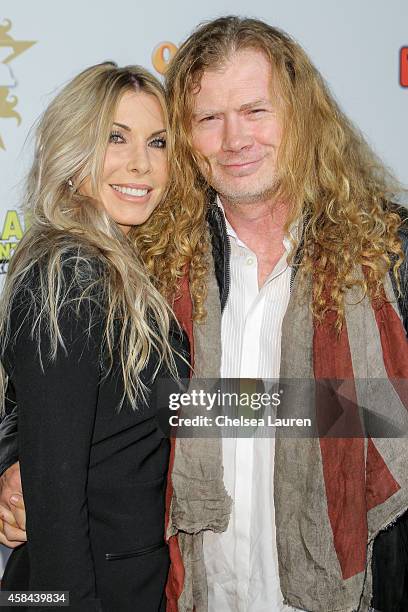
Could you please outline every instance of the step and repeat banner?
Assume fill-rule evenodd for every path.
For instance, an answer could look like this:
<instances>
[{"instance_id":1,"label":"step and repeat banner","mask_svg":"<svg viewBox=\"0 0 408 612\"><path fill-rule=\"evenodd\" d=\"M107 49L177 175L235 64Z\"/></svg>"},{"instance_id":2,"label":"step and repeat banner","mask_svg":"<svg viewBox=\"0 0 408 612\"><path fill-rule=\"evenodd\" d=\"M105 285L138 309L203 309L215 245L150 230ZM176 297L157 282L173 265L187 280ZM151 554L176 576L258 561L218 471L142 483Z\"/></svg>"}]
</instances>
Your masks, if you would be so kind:
<instances>
[{"instance_id":1,"label":"step and repeat banner","mask_svg":"<svg viewBox=\"0 0 408 612\"><path fill-rule=\"evenodd\" d=\"M2 0L0 7L0 287L10 259L26 227L25 220L19 210L25 175L30 164L32 152L31 130L35 121L61 86L86 67L107 60L113 60L120 65L141 64L159 76L163 74L169 61L179 45L200 22L228 14L237 14L262 19L289 32L304 47L328 82L341 106L362 131L375 150L404 185L408 184L408 2L404 0L344 0L340 3L335 0L239 0L207 0L203 3L157 0L144 3L131 0L72 0L65 2L50 0Z\"/></svg>"}]
</instances>

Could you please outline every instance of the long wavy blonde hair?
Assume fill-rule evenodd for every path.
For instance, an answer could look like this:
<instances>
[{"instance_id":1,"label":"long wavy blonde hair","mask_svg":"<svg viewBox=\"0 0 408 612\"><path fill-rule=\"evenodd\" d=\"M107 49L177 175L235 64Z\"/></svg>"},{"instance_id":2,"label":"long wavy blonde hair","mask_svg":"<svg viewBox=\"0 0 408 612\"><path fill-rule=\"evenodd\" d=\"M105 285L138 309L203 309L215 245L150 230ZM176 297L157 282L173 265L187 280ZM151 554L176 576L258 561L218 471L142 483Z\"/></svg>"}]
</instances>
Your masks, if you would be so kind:
<instances>
[{"instance_id":1,"label":"long wavy blonde hair","mask_svg":"<svg viewBox=\"0 0 408 612\"><path fill-rule=\"evenodd\" d=\"M225 65L231 55L243 49L252 49L262 52L270 63L273 94L276 98L284 135L278 152L275 200L289 203L289 215L286 225L286 231L294 220L303 219L303 253L299 266L304 274L314 274L314 297L312 308L318 320L330 309L337 312L337 325L341 326L344 314L344 292L352 285L360 285L363 293L375 297L382 294L382 280L392 265L396 275L402 260L402 253L397 231L401 221L399 215L386 205L400 189L396 180L377 158L358 131L338 107L322 77L300 46L284 32L256 19L227 16L201 25L178 50L166 75L171 129L176 136L174 144L175 183L172 188L179 193L179 200L196 207L197 233L204 233L208 183L200 170L203 161L208 163L193 147L191 132L195 93L199 90L201 77L205 71L215 70ZM356 278L355 264L361 264L366 272L363 280Z\"/></svg>"},{"instance_id":2,"label":"long wavy blonde hair","mask_svg":"<svg viewBox=\"0 0 408 612\"><path fill-rule=\"evenodd\" d=\"M94 195L99 193L105 154L117 105L125 91L140 91L155 96L160 103L167 125L167 112L163 87L155 77L139 66L120 68L109 62L88 68L67 84L51 103L38 123L33 164L28 176L24 208L31 225L21 241L9 265L0 305L0 332L2 349L10 339L10 313L14 300L30 281L33 273L37 274L35 290L30 294L35 315L32 334L37 336L39 349L43 332L49 334L51 345L51 357L55 358L59 344L63 344L59 323L59 314L70 292L64 273L65 263L73 262L73 277L68 281L82 291L74 300L76 308L99 297L103 302L106 320L103 344L106 348L106 363L113 367L113 350L119 350L125 395L134 407L138 400L145 397L145 389L140 376L154 349L158 356L156 372L164 362L175 375L175 364L168 337L172 316L171 308L158 289L166 285L166 296L176 296L178 282L191 258L183 245L184 233L177 228L177 219L168 213L169 203L167 199L158 206L156 224L163 231L159 241L149 229L152 224L132 229L126 237L100 205L71 187L90 177ZM162 279L166 253L171 253L172 276ZM147 260L154 278L142 263L143 257ZM173 239L170 247L166 243L170 234ZM6 379L3 371L3 392Z\"/></svg>"}]
</instances>

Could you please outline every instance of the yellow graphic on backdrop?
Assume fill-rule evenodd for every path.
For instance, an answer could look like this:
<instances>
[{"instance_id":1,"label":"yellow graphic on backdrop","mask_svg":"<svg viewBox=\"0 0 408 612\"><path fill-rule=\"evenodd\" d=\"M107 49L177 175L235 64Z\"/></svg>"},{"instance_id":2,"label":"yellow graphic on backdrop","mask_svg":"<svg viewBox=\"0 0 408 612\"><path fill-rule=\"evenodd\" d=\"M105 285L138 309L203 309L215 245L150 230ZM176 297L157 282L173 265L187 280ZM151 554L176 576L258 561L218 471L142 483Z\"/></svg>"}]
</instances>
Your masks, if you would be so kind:
<instances>
[{"instance_id":1,"label":"yellow graphic on backdrop","mask_svg":"<svg viewBox=\"0 0 408 612\"><path fill-rule=\"evenodd\" d=\"M16 57L24 52L33 45L37 41L18 41L12 38L8 33L12 26L11 20L6 19L0 26L0 118L12 118L16 119L18 126L21 122L21 117L15 109L18 102L17 96L11 94L11 90L17 86L17 81L11 68L10 64ZM0 134L0 148L5 150L5 146Z\"/></svg>"},{"instance_id":2,"label":"yellow graphic on backdrop","mask_svg":"<svg viewBox=\"0 0 408 612\"><path fill-rule=\"evenodd\" d=\"M23 236L24 230L24 226L20 216L16 210L8 210L5 215L3 225L0 224L0 274L6 274L8 263L17 247L19 242Z\"/></svg>"},{"instance_id":3,"label":"yellow graphic on backdrop","mask_svg":"<svg viewBox=\"0 0 408 612\"><path fill-rule=\"evenodd\" d=\"M152 56L152 63L156 71L163 75L167 70L170 62L177 50L177 46L171 42L167 41L158 44L153 51Z\"/></svg>"}]
</instances>

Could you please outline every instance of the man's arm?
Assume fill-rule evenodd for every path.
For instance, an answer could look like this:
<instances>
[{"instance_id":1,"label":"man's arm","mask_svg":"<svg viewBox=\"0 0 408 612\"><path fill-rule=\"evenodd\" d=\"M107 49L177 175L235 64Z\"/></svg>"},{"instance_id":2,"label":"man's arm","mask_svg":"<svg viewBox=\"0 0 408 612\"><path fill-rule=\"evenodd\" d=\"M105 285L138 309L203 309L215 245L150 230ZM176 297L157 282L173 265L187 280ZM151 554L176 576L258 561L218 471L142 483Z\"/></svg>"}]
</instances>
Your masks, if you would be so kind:
<instances>
[{"instance_id":1,"label":"man's arm","mask_svg":"<svg viewBox=\"0 0 408 612\"><path fill-rule=\"evenodd\" d=\"M9 397L9 390L7 391L6 408L6 413L0 424L0 474L3 474L7 469L18 461L18 410L15 404L10 412L7 409L7 404L11 403Z\"/></svg>"},{"instance_id":2,"label":"man's arm","mask_svg":"<svg viewBox=\"0 0 408 612\"><path fill-rule=\"evenodd\" d=\"M0 539L0 543L12 548L19 546L22 542L26 541L25 525L26 521L24 503L22 495L22 491L18 458L18 436L17 421L18 417L16 404L11 410L7 410L6 414L0 425Z\"/></svg>"},{"instance_id":3,"label":"man's arm","mask_svg":"<svg viewBox=\"0 0 408 612\"><path fill-rule=\"evenodd\" d=\"M16 462L5 471L0 478L0 543L10 548L14 548L27 540L25 528L26 521L25 508L22 493L19 462Z\"/></svg>"}]
</instances>

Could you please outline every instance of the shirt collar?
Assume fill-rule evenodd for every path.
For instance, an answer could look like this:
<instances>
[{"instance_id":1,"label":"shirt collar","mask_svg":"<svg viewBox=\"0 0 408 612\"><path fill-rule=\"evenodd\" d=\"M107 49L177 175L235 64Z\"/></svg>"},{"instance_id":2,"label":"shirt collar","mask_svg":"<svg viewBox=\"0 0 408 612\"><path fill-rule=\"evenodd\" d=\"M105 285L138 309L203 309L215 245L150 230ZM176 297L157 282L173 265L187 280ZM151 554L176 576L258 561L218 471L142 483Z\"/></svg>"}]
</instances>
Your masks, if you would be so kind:
<instances>
[{"instance_id":1,"label":"shirt collar","mask_svg":"<svg viewBox=\"0 0 408 612\"><path fill-rule=\"evenodd\" d=\"M216 202L218 206L221 210L226 224L227 234L229 237L234 238L237 242L243 244L241 245L245 246L239 238L234 229L231 225L226 217L224 208L218 194L217 194L216 198Z\"/></svg>"},{"instance_id":2,"label":"shirt collar","mask_svg":"<svg viewBox=\"0 0 408 612\"><path fill-rule=\"evenodd\" d=\"M291 243L290 236L293 240L298 241L300 226L300 220L295 220L292 224L289 229L289 235L285 235L283 240L283 244L285 249L288 254L291 249ZM248 248L242 241L238 236L234 229L231 225L226 217L224 208L218 194L217 194L216 198L216 202L218 206L221 210L223 214L226 223L227 235L235 240L238 245L243 247Z\"/></svg>"}]
</instances>

